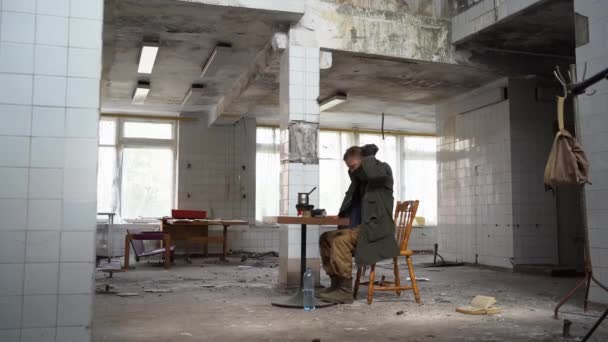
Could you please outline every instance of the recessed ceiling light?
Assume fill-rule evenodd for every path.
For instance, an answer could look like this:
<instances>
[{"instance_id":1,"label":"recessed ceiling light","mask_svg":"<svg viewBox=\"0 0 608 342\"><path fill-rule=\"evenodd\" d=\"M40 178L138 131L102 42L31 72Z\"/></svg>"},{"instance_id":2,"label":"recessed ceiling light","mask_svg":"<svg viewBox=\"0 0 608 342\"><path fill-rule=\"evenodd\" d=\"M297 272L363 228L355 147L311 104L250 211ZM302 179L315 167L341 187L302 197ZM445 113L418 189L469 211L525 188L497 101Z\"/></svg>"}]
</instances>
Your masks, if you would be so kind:
<instances>
[{"instance_id":1,"label":"recessed ceiling light","mask_svg":"<svg viewBox=\"0 0 608 342\"><path fill-rule=\"evenodd\" d=\"M144 104L149 92L150 88L150 83L148 82L143 81L139 81L136 89L133 95L132 104L137 105L142 105Z\"/></svg>"},{"instance_id":2,"label":"recessed ceiling light","mask_svg":"<svg viewBox=\"0 0 608 342\"><path fill-rule=\"evenodd\" d=\"M191 99L199 96L202 95L203 90L204 86L203 84L192 84L191 89L189 90L182 103L182 107L186 105Z\"/></svg>"},{"instance_id":3,"label":"recessed ceiling light","mask_svg":"<svg viewBox=\"0 0 608 342\"><path fill-rule=\"evenodd\" d=\"M201 72L201 78L203 78L210 67L219 51L223 49L227 49L231 48L231 44L227 43L218 43L214 48L204 65Z\"/></svg>"},{"instance_id":4,"label":"recessed ceiling light","mask_svg":"<svg viewBox=\"0 0 608 342\"><path fill-rule=\"evenodd\" d=\"M143 44L139 62L138 73L147 74L151 74L153 69L159 48L159 42L144 42Z\"/></svg>"},{"instance_id":5,"label":"recessed ceiling light","mask_svg":"<svg viewBox=\"0 0 608 342\"><path fill-rule=\"evenodd\" d=\"M319 110L321 111L325 111L342 103L346 101L348 96L344 93L337 93L321 101L319 101Z\"/></svg>"}]
</instances>

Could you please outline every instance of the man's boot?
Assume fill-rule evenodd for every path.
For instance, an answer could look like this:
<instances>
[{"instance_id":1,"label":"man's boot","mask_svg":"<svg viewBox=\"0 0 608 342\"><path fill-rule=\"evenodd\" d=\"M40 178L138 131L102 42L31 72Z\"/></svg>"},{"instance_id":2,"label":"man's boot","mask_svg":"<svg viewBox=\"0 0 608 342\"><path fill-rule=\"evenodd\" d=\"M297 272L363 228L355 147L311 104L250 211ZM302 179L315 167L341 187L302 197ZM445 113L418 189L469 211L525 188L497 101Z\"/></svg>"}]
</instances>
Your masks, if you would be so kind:
<instances>
[{"instance_id":1,"label":"man's boot","mask_svg":"<svg viewBox=\"0 0 608 342\"><path fill-rule=\"evenodd\" d=\"M339 281L337 276L333 275L330 275L331 284L330 287L322 289L317 292L315 292L315 295L317 298L322 294L328 293L337 289L339 285Z\"/></svg>"},{"instance_id":2,"label":"man's boot","mask_svg":"<svg viewBox=\"0 0 608 342\"><path fill-rule=\"evenodd\" d=\"M353 304L352 278L338 278L338 287L333 291L326 293L321 294L317 297L320 299L327 302L339 304Z\"/></svg>"}]
</instances>

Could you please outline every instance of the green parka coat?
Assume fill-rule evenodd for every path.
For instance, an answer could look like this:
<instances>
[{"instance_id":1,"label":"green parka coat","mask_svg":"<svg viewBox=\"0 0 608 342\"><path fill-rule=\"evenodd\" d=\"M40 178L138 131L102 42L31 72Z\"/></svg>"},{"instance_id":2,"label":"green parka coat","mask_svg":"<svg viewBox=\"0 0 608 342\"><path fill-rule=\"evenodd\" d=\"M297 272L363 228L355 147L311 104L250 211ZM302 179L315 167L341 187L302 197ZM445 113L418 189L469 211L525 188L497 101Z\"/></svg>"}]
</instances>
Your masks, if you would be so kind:
<instances>
[{"instance_id":1,"label":"green parka coat","mask_svg":"<svg viewBox=\"0 0 608 342\"><path fill-rule=\"evenodd\" d=\"M350 174L352 182L346 194L340 210L341 213L348 212L355 197L361 198L361 218L362 222L355 252L355 260L358 265L368 265L397 256L400 252L395 237L395 224L393 218L393 208L394 204L393 191L393 180L392 171L389 165L378 160L373 156L363 157L361 167ZM358 197L356 191L361 191Z\"/></svg>"}]
</instances>

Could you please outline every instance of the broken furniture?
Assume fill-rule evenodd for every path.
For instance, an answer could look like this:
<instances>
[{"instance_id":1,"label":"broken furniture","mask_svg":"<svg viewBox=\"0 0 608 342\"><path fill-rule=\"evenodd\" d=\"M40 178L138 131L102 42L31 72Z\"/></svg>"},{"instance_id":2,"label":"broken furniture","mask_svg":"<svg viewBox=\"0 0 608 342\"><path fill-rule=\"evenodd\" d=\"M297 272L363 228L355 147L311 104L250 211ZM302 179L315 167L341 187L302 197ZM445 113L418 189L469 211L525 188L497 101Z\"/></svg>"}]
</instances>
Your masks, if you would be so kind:
<instances>
[{"instance_id":1,"label":"broken furniture","mask_svg":"<svg viewBox=\"0 0 608 342\"><path fill-rule=\"evenodd\" d=\"M395 278L394 282L385 281L384 276L380 282L375 282L375 264L372 264L370 268L369 281L365 282L360 281L362 273L362 267L358 267L353 296L356 300L358 291L360 285L368 285L368 291L367 299L368 305L372 303L374 291L395 291L399 297L402 290L413 290L416 302L420 305L421 301L412 261L410 257L414 254L412 250L408 249L408 244L414 220L419 203L418 199L415 201L408 201L398 202L396 206L394 218L396 225L396 239L399 244L400 250L400 256L405 256L411 282L411 286L407 285L401 285L398 262L398 256L393 258L394 274Z\"/></svg>"},{"instance_id":2,"label":"broken furniture","mask_svg":"<svg viewBox=\"0 0 608 342\"><path fill-rule=\"evenodd\" d=\"M170 235L160 231L148 231L132 233L128 229L125 239L124 266L125 271L129 268L130 254L130 246L132 245L138 262L140 257L147 257L160 254L164 255L164 268L169 270L175 246L172 245ZM146 250L143 241L162 241L162 248L151 250Z\"/></svg>"},{"instance_id":3,"label":"broken furniture","mask_svg":"<svg viewBox=\"0 0 608 342\"><path fill-rule=\"evenodd\" d=\"M111 263L112 256L112 246L111 235L115 213L111 212L101 212L96 214L99 216L107 216L108 219L106 224L104 226L106 231L105 232L106 240L101 243L97 243L97 248L102 250L106 250L106 256L100 257L98 253L97 260L107 257L109 263Z\"/></svg>"},{"instance_id":4,"label":"broken furniture","mask_svg":"<svg viewBox=\"0 0 608 342\"><path fill-rule=\"evenodd\" d=\"M300 281L300 285L295 295L287 299L278 300L271 303L273 306L289 308L303 308L303 295L302 291L303 285L303 275L306 269L306 235L307 225L340 226L349 224L349 218L329 217L308 218L302 217L298 217L280 216L275 219L278 224L294 225L289 228L299 226L300 224L301 232ZM323 302L315 298L315 307L318 308L335 305L336 304Z\"/></svg>"},{"instance_id":5,"label":"broken furniture","mask_svg":"<svg viewBox=\"0 0 608 342\"><path fill-rule=\"evenodd\" d=\"M207 254L208 243L213 243L222 244L222 253L220 260L225 261L227 256L227 231L230 226L248 226L249 222L242 220L198 219L183 219L163 218L161 221L161 231L170 235L170 241L186 241L186 260L190 263L189 254L190 248L192 244L203 244L205 255ZM223 226L223 232L222 236L209 236L208 231L208 226Z\"/></svg>"}]
</instances>

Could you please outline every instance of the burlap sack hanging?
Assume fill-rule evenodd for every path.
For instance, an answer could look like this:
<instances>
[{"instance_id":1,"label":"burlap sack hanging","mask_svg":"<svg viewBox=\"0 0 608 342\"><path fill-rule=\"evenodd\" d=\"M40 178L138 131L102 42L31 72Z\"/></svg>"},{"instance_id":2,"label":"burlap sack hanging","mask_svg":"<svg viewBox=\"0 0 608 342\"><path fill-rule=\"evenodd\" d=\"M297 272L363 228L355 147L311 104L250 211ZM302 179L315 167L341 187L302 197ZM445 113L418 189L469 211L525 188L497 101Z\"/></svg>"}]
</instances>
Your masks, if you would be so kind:
<instances>
[{"instance_id":1,"label":"burlap sack hanging","mask_svg":"<svg viewBox=\"0 0 608 342\"><path fill-rule=\"evenodd\" d=\"M565 97L558 97L558 117L559 131L556 135L545 169L544 179L545 187L554 190L561 185L573 184L582 185L590 183L588 179L589 173L589 164L584 151L578 142L564 127L564 119L563 114Z\"/></svg>"}]
</instances>

